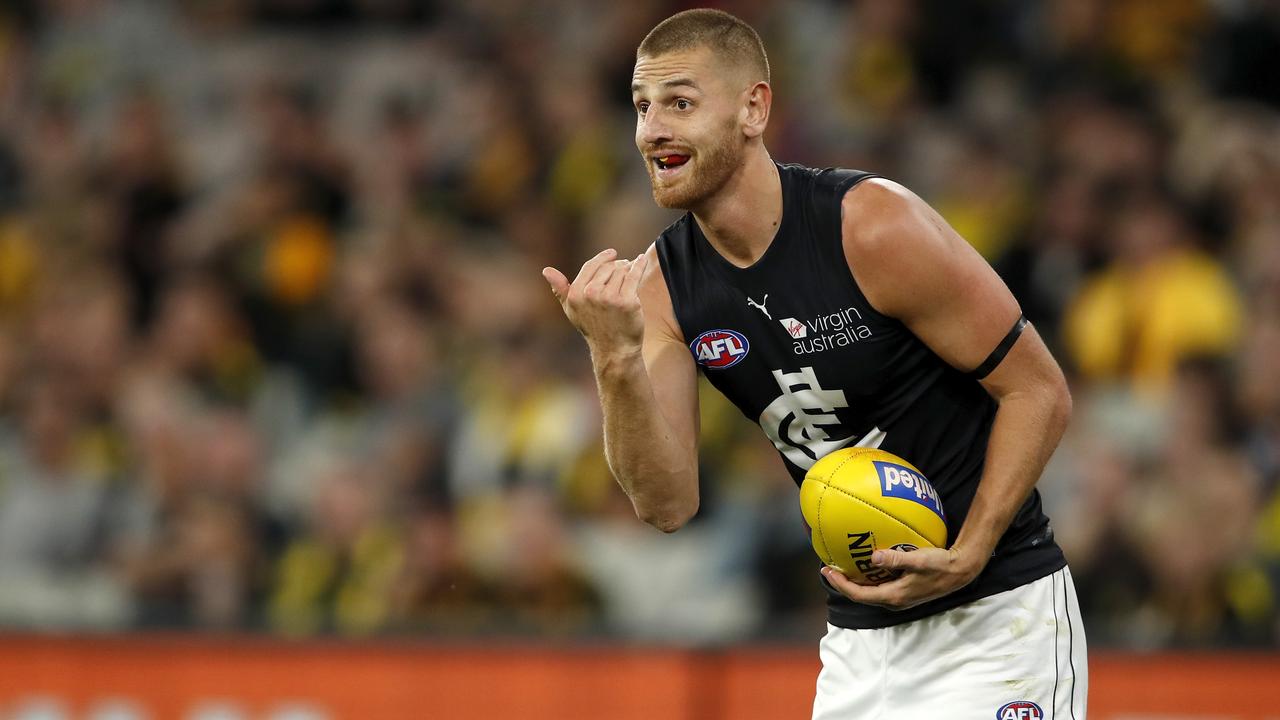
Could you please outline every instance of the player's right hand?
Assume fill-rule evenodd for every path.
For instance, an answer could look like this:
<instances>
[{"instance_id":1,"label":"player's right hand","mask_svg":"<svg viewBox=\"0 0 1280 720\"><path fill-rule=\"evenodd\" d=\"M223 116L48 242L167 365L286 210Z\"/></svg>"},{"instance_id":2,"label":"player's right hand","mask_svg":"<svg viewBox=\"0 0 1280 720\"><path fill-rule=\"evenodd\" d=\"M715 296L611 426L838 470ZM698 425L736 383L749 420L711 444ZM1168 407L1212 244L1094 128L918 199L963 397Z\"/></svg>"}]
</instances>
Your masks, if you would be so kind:
<instances>
[{"instance_id":1,"label":"player's right hand","mask_svg":"<svg viewBox=\"0 0 1280 720\"><path fill-rule=\"evenodd\" d=\"M647 255L642 253L633 260L618 260L614 249L606 249L586 262L572 283L557 269L548 266L541 271L569 320L587 340L593 355L640 353L643 336L644 322L638 290L647 262Z\"/></svg>"}]
</instances>

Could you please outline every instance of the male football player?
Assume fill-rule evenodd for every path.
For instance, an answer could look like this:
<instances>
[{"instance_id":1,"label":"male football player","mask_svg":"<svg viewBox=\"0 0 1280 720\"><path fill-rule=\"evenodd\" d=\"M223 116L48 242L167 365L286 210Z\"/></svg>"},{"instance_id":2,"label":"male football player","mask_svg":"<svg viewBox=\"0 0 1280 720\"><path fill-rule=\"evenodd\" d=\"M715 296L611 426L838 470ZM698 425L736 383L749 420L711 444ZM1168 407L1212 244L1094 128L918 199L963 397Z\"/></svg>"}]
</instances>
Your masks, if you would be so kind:
<instances>
[{"instance_id":1,"label":"male football player","mask_svg":"<svg viewBox=\"0 0 1280 720\"><path fill-rule=\"evenodd\" d=\"M1084 718L1087 678L1085 642L1072 580L1034 486L1070 418L1071 400L1062 372L993 269L924 202L902 186L864 172L777 164L762 143L773 99L767 57L756 31L736 17L714 10L690 10L656 25L638 47L631 88L636 115L636 140L659 205L688 211L635 260L620 259L609 249L588 260L572 281L553 267L542 271L570 321L587 340L600 392L608 464L642 520L668 533L678 529L697 511L698 371L769 435L797 484L819 457L849 445L880 447L920 467L942 496L951 544L946 549L876 550L874 563L902 575L876 586L856 585L832 567L820 569L829 609L813 716L817 720L852 718L950 718L1033 717Z\"/></svg>"}]
</instances>

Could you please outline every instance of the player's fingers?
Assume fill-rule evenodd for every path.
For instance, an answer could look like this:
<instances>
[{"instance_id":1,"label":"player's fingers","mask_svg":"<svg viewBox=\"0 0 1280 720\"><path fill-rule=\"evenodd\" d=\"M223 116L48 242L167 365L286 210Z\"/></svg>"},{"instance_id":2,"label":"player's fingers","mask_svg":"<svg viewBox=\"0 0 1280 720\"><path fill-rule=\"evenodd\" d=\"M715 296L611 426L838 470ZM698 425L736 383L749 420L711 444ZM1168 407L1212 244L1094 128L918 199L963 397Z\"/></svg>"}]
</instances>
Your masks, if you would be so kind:
<instances>
[{"instance_id":1,"label":"player's fingers","mask_svg":"<svg viewBox=\"0 0 1280 720\"><path fill-rule=\"evenodd\" d=\"M840 571L829 566L824 566L820 571L824 578L837 590L852 598L854 594L861 595L861 586L852 581Z\"/></svg>"},{"instance_id":2,"label":"player's fingers","mask_svg":"<svg viewBox=\"0 0 1280 720\"><path fill-rule=\"evenodd\" d=\"M628 261L623 260L619 261L614 261L601 266L597 269L592 279L584 288L591 288L603 295L607 294L611 282L614 278L619 277L625 270L625 265Z\"/></svg>"},{"instance_id":3,"label":"player's fingers","mask_svg":"<svg viewBox=\"0 0 1280 720\"><path fill-rule=\"evenodd\" d=\"M647 266L648 258L647 253L642 252L630 265L625 276L621 287L620 292L625 299L634 296L637 292L638 288Z\"/></svg>"},{"instance_id":4,"label":"player's fingers","mask_svg":"<svg viewBox=\"0 0 1280 720\"><path fill-rule=\"evenodd\" d=\"M601 294L605 297L612 299L619 297L619 292L621 287L630 268L630 261L624 260L620 260L615 263L614 271L609 278L603 285L601 289Z\"/></svg>"},{"instance_id":5,"label":"player's fingers","mask_svg":"<svg viewBox=\"0 0 1280 720\"><path fill-rule=\"evenodd\" d=\"M602 251L585 262L578 275L572 283L581 288L585 286L592 281L595 275L601 267L616 257L616 250L610 248Z\"/></svg>"},{"instance_id":6,"label":"player's fingers","mask_svg":"<svg viewBox=\"0 0 1280 720\"><path fill-rule=\"evenodd\" d=\"M891 609L895 608L894 598L885 585L860 585L850 580L842 573L834 568L827 566L821 569L821 574L835 589L856 602L875 605Z\"/></svg>"},{"instance_id":7,"label":"player's fingers","mask_svg":"<svg viewBox=\"0 0 1280 720\"><path fill-rule=\"evenodd\" d=\"M631 274L636 263L635 260L622 259L615 261L615 272L610 278L608 284L609 289L615 293L621 290L625 284L626 280Z\"/></svg>"},{"instance_id":8,"label":"player's fingers","mask_svg":"<svg viewBox=\"0 0 1280 720\"><path fill-rule=\"evenodd\" d=\"M542 270L542 275L549 284L554 295L558 301L563 303L569 289L569 282L565 275L556 268L548 266Z\"/></svg>"}]
</instances>

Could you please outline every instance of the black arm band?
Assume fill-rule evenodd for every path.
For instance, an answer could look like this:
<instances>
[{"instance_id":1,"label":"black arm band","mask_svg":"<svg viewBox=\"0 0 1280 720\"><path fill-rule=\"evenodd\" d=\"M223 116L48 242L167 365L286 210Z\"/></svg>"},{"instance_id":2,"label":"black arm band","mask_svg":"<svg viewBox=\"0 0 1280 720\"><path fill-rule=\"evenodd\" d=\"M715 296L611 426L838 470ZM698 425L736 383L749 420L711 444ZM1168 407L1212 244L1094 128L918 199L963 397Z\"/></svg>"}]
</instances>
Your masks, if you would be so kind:
<instances>
[{"instance_id":1,"label":"black arm band","mask_svg":"<svg viewBox=\"0 0 1280 720\"><path fill-rule=\"evenodd\" d=\"M983 362L974 370L966 374L976 380L981 380L991 373L1004 359L1028 323L1024 315L1020 315L1017 321L999 344Z\"/></svg>"}]
</instances>

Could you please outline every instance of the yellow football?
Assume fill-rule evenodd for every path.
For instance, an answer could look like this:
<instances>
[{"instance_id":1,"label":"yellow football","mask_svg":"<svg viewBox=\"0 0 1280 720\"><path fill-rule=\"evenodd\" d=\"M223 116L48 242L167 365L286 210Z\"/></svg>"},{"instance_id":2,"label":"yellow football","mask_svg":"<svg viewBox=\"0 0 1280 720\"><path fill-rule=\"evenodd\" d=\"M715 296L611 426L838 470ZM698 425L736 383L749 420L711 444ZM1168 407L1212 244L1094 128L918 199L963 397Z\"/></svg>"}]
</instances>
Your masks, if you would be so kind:
<instances>
[{"instance_id":1,"label":"yellow football","mask_svg":"<svg viewBox=\"0 0 1280 720\"><path fill-rule=\"evenodd\" d=\"M882 450L866 448L845 448L826 455L808 471L800 489L801 510L811 533L812 546L823 562L838 569L853 581L865 584L877 584L895 578L897 573L871 567L872 552L879 548L913 550L925 547L944 547L948 537L941 497L920 471L902 458Z\"/></svg>"}]
</instances>

